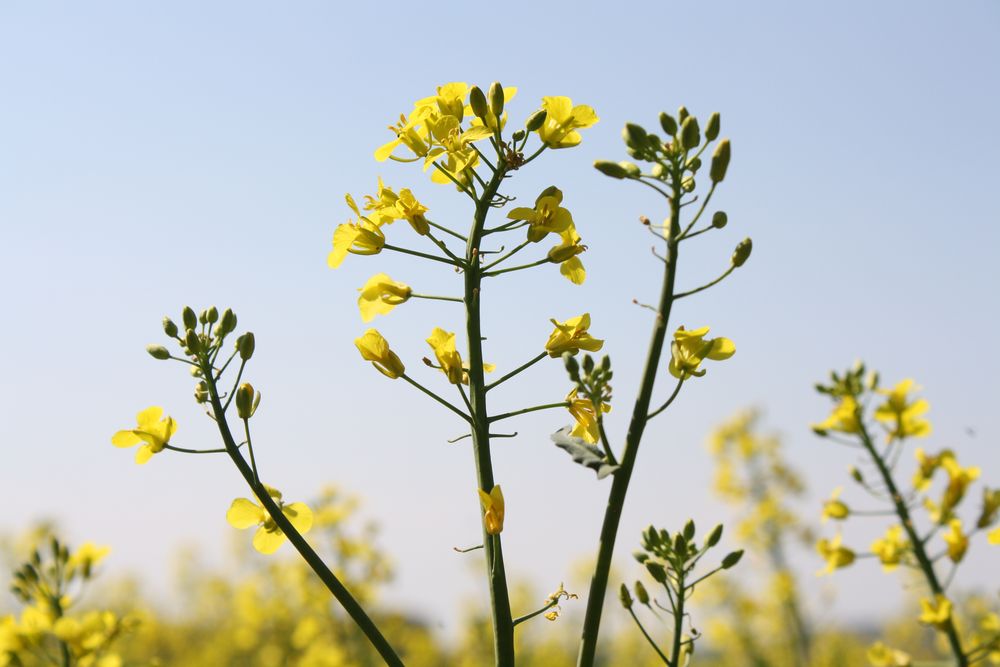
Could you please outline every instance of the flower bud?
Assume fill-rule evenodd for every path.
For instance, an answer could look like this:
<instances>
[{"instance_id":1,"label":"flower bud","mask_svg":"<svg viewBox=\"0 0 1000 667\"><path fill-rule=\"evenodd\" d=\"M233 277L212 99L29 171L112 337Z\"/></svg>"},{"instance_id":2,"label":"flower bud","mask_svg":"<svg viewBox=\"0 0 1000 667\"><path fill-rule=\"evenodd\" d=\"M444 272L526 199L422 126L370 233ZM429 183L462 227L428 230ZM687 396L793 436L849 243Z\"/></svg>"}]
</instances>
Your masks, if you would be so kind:
<instances>
[{"instance_id":1,"label":"flower bud","mask_svg":"<svg viewBox=\"0 0 1000 667\"><path fill-rule=\"evenodd\" d=\"M207 383L205 381L201 381L196 384L194 395L197 403L201 404L209 401L209 391Z\"/></svg>"},{"instance_id":2,"label":"flower bud","mask_svg":"<svg viewBox=\"0 0 1000 667\"><path fill-rule=\"evenodd\" d=\"M176 324L168 317L163 317L163 329L166 335L172 338L176 337L178 333L178 328Z\"/></svg>"},{"instance_id":3,"label":"flower bud","mask_svg":"<svg viewBox=\"0 0 1000 667\"><path fill-rule=\"evenodd\" d=\"M666 169L664 165L660 163L654 163L651 169L651 175L655 178L662 179L665 173L666 173Z\"/></svg>"},{"instance_id":4,"label":"flower bud","mask_svg":"<svg viewBox=\"0 0 1000 667\"><path fill-rule=\"evenodd\" d=\"M185 340L185 344L190 354L194 355L201 351L201 341L196 331L190 328L186 330Z\"/></svg>"},{"instance_id":5,"label":"flower bud","mask_svg":"<svg viewBox=\"0 0 1000 667\"><path fill-rule=\"evenodd\" d=\"M489 110L485 95L481 89L477 86L473 86L470 91L469 96L469 102L474 114L481 119L485 119Z\"/></svg>"},{"instance_id":6,"label":"flower bud","mask_svg":"<svg viewBox=\"0 0 1000 667\"><path fill-rule=\"evenodd\" d=\"M752 240L748 237L739 243L733 253L731 260L733 265L740 268L747 260L750 256L752 251Z\"/></svg>"},{"instance_id":7,"label":"flower bud","mask_svg":"<svg viewBox=\"0 0 1000 667\"><path fill-rule=\"evenodd\" d=\"M208 324L213 324L218 321L219 313L216 307L212 306L207 310L206 315L206 319Z\"/></svg>"},{"instance_id":8,"label":"flower bud","mask_svg":"<svg viewBox=\"0 0 1000 667\"><path fill-rule=\"evenodd\" d=\"M685 540L689 541L694 538L696 530L696 526L692 518L684 525L683 533Z\"/></svg>"},{"instance_id":9,"label":"flower bud","mask_svg":"<svg viewBox=\"0 0 1000 667\"><path fill-rule=\"evenodd\" d=\"M684 121L681 127L681 143L684 149L690 150L698 146L701 137L699 125L697 119L693 116L688 116Z\"/></svg>"},{"instance_id":10,"label":"flower bud","mask_svg":"<svg viewBox=\"0 0 1000 667\"><path fill-rule=\"evenodd\" d=\"M512 138L513 142L519 142L523 140L525 136L525 130L518 130L513 133Z\"/></svg>"},{"instance_id":11,"label":"flower bud","mask_svg":"<svg viewBox=\"0 0 1000 667\"><path fill-rule=\"evenodd\" d=\"M255 349L255 340L253 332L246 332L237 339L236 344L236 348L242 361L248 361L252 356Z\"/></svg>"},{"instance_id":12,"label":"flower bud","mask_svg":"<svg viewBox=\"0 0 1000 667\"><path fill-rule=\"evenodd\" d=\"M865 482L861 472L857 467L851 466L849 469L849 474L856 482L860 484L864 484Z\"/></svg>"},{"instance_id":13,"label":"flower bud","mask_svg":"<svg viewBox=\"0 0 1000 667\"><path fill-rule=\"evenodd\" d=\"M615 162L604 160L599 160L594 162L594 167L604 175L617 179L623 179L627 177L628 173L624 167L620 164Z\"/></svg>"},{"instance_id":14,"label":"flower bud","mask_svg":"<svg viewBox=\"0 0 1000 667\"><path fill-rule=\"evenodd\" d=\"M238 417L245 420L250 418L253 414L259 401L259 395L250 383L242 383L237 389L234 401L236 406Z\"/></svg>"},{"instance_id":15,"label":"flower bud","mask_svg":"<svg viewBox=\"0 0 1000 667\"><path fill-rule=\"evenodd\" d=\"M716 147L713 153L712 161L710 171L710 176L713 183L723 182L729 165L731 154L730 143L728 139L723 139Z\"/></svg>"},{"instance_id":16,"label":"flower bud","mask_svg":"<svg viewBox=\"0 0 1000 667\"><path fill-rule=\"evenodd\" d=\"M563 353L562 357L563 357L565 367L571 379L575 381L579 381L579 363L571 350Z\"/></svg>"},{"instance_id":17,"label":"flower bud","mask_svg":"<svg viewBox=\"0 0 1000 667\"><path fill-rule=\"evenodd\" d=\"M690 115L688 111L685 106L680 106L677 113L677 119L680 124L683 125L683 123Z\"/></svg>"},{"instance_id":18,"label":"flower bud","mask_svg":"<svg viewBox=\"0 0 1000 667\"><path fill-rule=\"evenodd\" d=\"M702 162L700 158L696 157L690 160L687 164L687 169L691 171L692 173L696 173L702 166Z\"/></svg>"},{"instance_id":19,"label":"flower bud","mask_svg":"<svg viewBox=\"0 0 1000 667\"><path fill-rule=\"evenodd\" d=\"M499 82L493 82L490 87L489 92L489 107L491 112L495 115L498 120L503 112L504 106L504 93L502 87Z\"/></svg>"},{"instance_id":20,"label":"flower bud","mask_svg":"<svg viewBox=\"0 0 1000 667\"><path fill-rule=\"evenodd\" d=\"M161 360L165 360L170 358L170 354L166 347L159 345L151 344L146 346L146 350L154 359Z\"/></svg>"},{"instance_id":21,"label":"flower bud","mask_svg":"<svg viewBox=\"0 0 1000 667\"><path fill-rule=\"evenodd\" d=\"M633 600L630 593L628 588L625 583L622 583L620 587L619 596L620 601L622 605L625 609L630 609L633 604Z\"/></svg>"},{"instance_id":22,"label":"flower bud","mask_svg":"<svg viewBox=\"0 0 1000 667\"><path fill-rule=\"evenodd\" d=\"M622 133L622 136L627 146L637 149L644 147L647 137L646 131L639 125L632 123L626 123Z\"/></svg>"},{"instance_id":23,"label":"flower bud","mask_svg":"<svg viewBox=\"0 0 1000 667\"><path fill-rule=\"evenodd\" d=\"M197 326L197 317L193 309L186 305L182 312L182 319L185 329L195 329Z\"/></svg>"},{"instance_id":24,"label":"flower bud","mask_svg":"<svg viewBox=\"0 0 1000 667\"><path fill-rule=\"evenodd\" d=\"M223 313L218 326L222 336L228 335L230 333L235 330L237 322L237 318L234 312L228 307Z\"/></svg>"},{"instance_id":25,"label":"flower bud","mask_svg":"<svg viewBox=\"0 0 1000 667\"><path fill-rule=\"evenodd\" d=\"M627 177L632 178L637 178L641 175L641 171L639 167L635 164L627 161L622 161L618 164L625 170Z\"/></svg>"},{"instance_id":26,"label":"flower bud","mask_svg":"<svg viewBox=\"0 0 1000 667\"><path fill-rule=\"evenodd\" d=\"M722 569L729 569L735 566L741 559L744 553L744 550L738 550L728 554L722 561L721 565Z\"/></svg>"},{"instance_id":27,"label":"flower bud","mask_svg":"<svg viewBox=\"0 0 1000 667\"><path fill-rule=\"evenodd\" d=\"M721 125L721 118L718 112L711 113L711 115L704 131L705 140L712 141L718 137Z\"/></svg>"},{"instance_id":28,"label":"flower bud","mask_svg":"<svg viewBox=\"0 0 1000 667\"><path fill-rule=\"evenodd\" d=\"M644 605L648 605L650 600L648 592L645 588L641 581L636 581L634 588L635 588L636 598L640 604Z\"/></svg>"},{"instance_id":29,"label":"flower bud","mask_svg":"<svg viewBox=\"0 0 1000 667\"><path fill-rule=\"evenodd\" d=\"M714 228L721 229L725 227L728 222L728 218L727 214L723 211L718 211L713 214L711 223Z\"/></svg>"},{"instance_id":30,"label":"flower bud","mask_svg":"<svg viewBox=\"0 0 1000 667\"><path fill-rule=\"evenodd\" d=\"M575 256L580 254L586 250L586 246L578 244L562 244L555 246L548 251L547 256L550 262L556 264L560 264Z\"/></svg>"},{"instance_id":31,"label":"flower bud","mask_svg":"<svg viewBox=\"0 0 1000 667\"><path fill-rule=\"evenodd\" d=\"M723 528L722 524L718 524L712 531L706 539L705 544L706 547L709 548L713 547L718 544L722 536L723 532Z\"/></svg>"},{"instance_id":32,"label":"flower bud","mask_svg":"<svg viewBox=\"0 0 1000 667\"><path fill-rule=\"evenodd\" d=\"M665 569L662 564L654 561L647 561L644 565L652 578L659 583L663 583L666 581L667 577Z\"/></svg>"},{"instance_id":33,"label":"flower bud","mask_svg":"<svg viewBox=\"0 0 1000 667\"><path fill-rule=\"evenodd\" d=\"M671 116L665 112L661 112L659 116L659 120L662 128L666 134L672 137L676 135L678 128L677 121Z\"/></svg>"},{"instance_id":34,"label":"flower bud","mask_svg":"<svg viewBox=\"0 0 1000 667\"><path fill-rule=\"evenodd\" d=\"M526 121L526 129L530 132L537 131L544 123L547 117L547 111L544 109L540 109L531 114Z\"/></svg>"}]
</instances>

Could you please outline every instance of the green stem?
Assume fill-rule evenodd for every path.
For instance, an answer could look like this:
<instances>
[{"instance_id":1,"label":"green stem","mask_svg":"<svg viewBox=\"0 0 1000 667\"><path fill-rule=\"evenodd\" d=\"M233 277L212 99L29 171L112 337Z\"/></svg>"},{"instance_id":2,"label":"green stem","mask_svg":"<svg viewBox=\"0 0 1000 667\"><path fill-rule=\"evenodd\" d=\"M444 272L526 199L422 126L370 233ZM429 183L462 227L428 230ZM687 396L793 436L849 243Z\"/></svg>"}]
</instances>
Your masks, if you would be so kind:
<instances>
[{"instance_id":1,"label":"green stem","mask_svg":"<svg viewBox=\"0 0 1000 667\"><path fill-rule=\"evenodd\" d=\"M535 611L517 618L512 621L513 625L515 626L539 615L550 609L558 604L558 600L551 600L543 607Z\"/></svg>"},{"instance_id":2,"label":"green stem","mask_svg":"<svg viewBox=\"0 0 1000 667\"><path fill-rule=\"evenodd\" d=\"M439 296L419 294L415 293L411 293L410 296L412 298L417 298L429 300L435 300L456 302L463 303L464 301L462 298L456 297Z\"/></svg>"},{"instance_id":3,"label":"green stem","mask_svg":"<svg viewBox=\"0 0 1000 667\"><path fill-rule=\"evenodd\" d=\"M855 414L860 427L859 436L863 445L878 468L901 523L909 538L914 555L932 594L937 595L944 595L944 589L938 578L932 562L927 554L924 543L918 535L907 505L904 501L887 466L882 458L877 452L862 418L860 406ZM958 667L966 667L970 664L962 646L961 640L955 625L953 617L949 617L944 626L944 631Z\"/></svg>"},{"instance_id":4,"label":"green stem","mask_svg":"<svg viewBox=\"0 0 1000 667\"><path fill-rule=\"evenodd\" d=\"M561 402L535 406L497 415L489 417L488 421L491 423L519 415L541 410L564 407L568 407L570 404L566 401Z\"/></svg>"},{"instance_id":5,"label":"green stem","mask_svg":"<svg viewBox=\"0 0 1000 667\"><path fill-rule=\"evenodd\" d=\"M472 445L476 466L477 488L489 492L495 485L490 448L489 419L486 402L486 386L484 378L481 320L481 285L483 273L479 263L479 248L491 202L504 178L506 167L501 158L498 162L496 171L478 199L466 251L465 298L467 319L466 323L469 357L469 384L472 431ZM513 627L500 535L488 535L483 521L483 540L489 588L495 664L499 667L511 667L515 664Z\"/></svg>"},{"instance_id":6,"label":"green stem","mask_svg":"<svg viewBox=\"0 0 1000 667\"><path fill-rule=\"evenodd\" d=\"M390 250L401 253L415 256L447 264L453 266L460 266L462 265L452 260L433 255L388 244L383 244L383 250Z\"/></svg>"},{"instance_id":7,"label":"green stem","mask_svg":"<svg viewBox=\"0 0 1000 667\"><path fill-rule=\"evenodd\" d=\"M658 415L670 406L670 405L676 398L679 394L679 392L684 382L682 377L678 382L672 393L664 403L658 408L647 416L647 420L651 419Z\"/></svg>"},{"instance_id":8,"label":"green stem","mask_svg":"<svg viewBox=\"0 0 1000 667\"><path fill-rule=\"evenodd\" d=\"M464 242L467 242L467 238L464 236L442 225L435 223L430 220L425 218L425 221L432 227L450 235Z\"/></svg>"},{"instance_id":9,"label":"green stem","mask_svg":"<svg viewBox=\"0 0 1000 667\"><path fill-rule=\"evenodd\" d=\"M543 352L538 355L529 361L503 376L485 387L485 391L489 391L533 365L547 356L547 352Z\"/></svg>"},{"instance_id":10,"label":"green stem","mask_svg":"<svg viewBox=\"0 0 1000 667\"><path fill-rule=\"evenodd\" d=\"M683 567L678 571L677 578L677 588L676 605L674 611L674 629L672 643L673 644L671 665L679 666L680 654L682 644L684 613L684 607L686 596L684 573Z\"/></svg>"},{"instance_id":11,"label":"green stem","mask_svg":"<svg viewBox=\"0 0 1000 667\"><path fill-rule=\"evenodd\" d=\"M293 526L263 486L255 480L254 472L241 455L226 420L226 416L214 381L209 381L209 388L211 405L226 449L237 468L266 511L311 568L323 582L351 618L359 627L385 662L394 667L404 667L402 661L366 612L305 539ZM202 367L208 378L212 378L211 369L206 362Z\"/></svg>"},{"instance_id":12,"label":"green stem","mask_svg":"<svg viewBox=\"0 0 1000 667\"><path fill-rule=\"evenodd\" d=\"M487 271L496 266L515 254L532 242L530 241L525 241L520 244L507 253L497 259L491 263L484 266L482 270Z\"/></svg>"},{"instance_id":13,"label":"green stem","mask_svg":"<svg viewBox=\"0 0 1000 667\"><path fill-rule=\"evenodd\" d=\"M720 276L714 280L698 288L689 291L676 294L674 299L678 299L693 295L705 290L719 283L731 274L737 267L733 264Z\"/></svg>"},{"instance_id":14,"label":"green stem","mask_svg":"<svg viewBox=\"0 0 1000 667\"><path fill-rule=\"evenodd\" d=\"M627 434L620 467L614 474L600 535L597 560L589 591L578 659L578 667L593 667L602 613L616 537L639 446L646 425L650 401L661 357L672 305L678 253L679 209L671 205L670 229L666 239L667 247L663 284L642 380ZM678 177L674 184L674 201L678 201L681 195Z\"/></svg>"},{"instance_id":15,"label":"green stem","mask_svg":"<svg viewBox=\"0 0 1000 667\"><path fill-rule=\"evenodd\" d=\"M446 400L417 382L404 373L400 377L419 390L458 415L466 421L471 423L470 416L463 412L458 408Z\"/></svg>"},{"instance_id":16,"label":"green stem","mask_svg":"<svg viewBox=\"0 0 1000 667\"><path fill-rule=\"evenodd\" d=\"M546 257L531 263L483 273L483 277L494 277L506 273L530 268L551 262L550 258Z\"/></svg>"},{"instance_id":17,"label":"green stem","mask_svg":"<svg viewBox=\"0 0 1000 667\"><path fill-rule=\"evenodd\" d=\"M645 629L635 613L633 608L628 606L628 611L650 646L654 649L663 662L668 665L672 665L669 658L665 655Z\"/></svg>"}]
</instances>

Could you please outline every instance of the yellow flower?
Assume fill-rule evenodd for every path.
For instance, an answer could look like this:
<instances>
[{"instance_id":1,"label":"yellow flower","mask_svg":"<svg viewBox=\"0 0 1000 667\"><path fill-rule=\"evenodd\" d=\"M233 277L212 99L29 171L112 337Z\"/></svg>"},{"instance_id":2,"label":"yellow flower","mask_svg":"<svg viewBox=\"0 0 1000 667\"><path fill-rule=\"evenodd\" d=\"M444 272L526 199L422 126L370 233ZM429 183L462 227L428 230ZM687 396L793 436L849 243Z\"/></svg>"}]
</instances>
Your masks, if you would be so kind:
<instances>
[{"instance_id":1,"label":"yellow flower","mask_svg":"<svg viewBox=\"0 0 1000 667\"><path fill-rule=\"evenodd\" d=\"M479 495L484 515L484 521L487 534L492 535L497 535L501 533L503 529L505 507L503 494L499 485L495 485L489 493L481 489L479 491Z\"/></svg>"},{"instance_id":2,"label":"yellow flower","mask_svg":"<svg viewBox=\"0 0 1000 667\"><path fill-rule=\"evenodd\" d=\"M141 442L145 444L137 450L135 461L139 464L144 464L155 454L163 451L176 431L177 427L175 420L168 416L161 419L163 412L162 407L152 406L137 414L137 429L117 431L112 437L112 445L122 448L133 446Z\"/></svg>"},{"instance_id":3,"label":"yellow flower","mask_svg":"<svg viewBox=\"0 0 1000 667\"><path fill-rule=\"evenodd\" d=\"M591 321L589 313L585 313L561 323L553 319L551 321L555 327L546 344L545 349L551 358L559 357L567 351L575 355L580 349L592 352L602 349L604 340L592 338L588 331Z\"/></svg>"},{"instance_id":4,"label":"yellow flower","mask_svg":"<svg viewBox=\"0 0 1000 667\"><path fill-rule=\"evenodd\" d=\"M916 390L913 379L906 379L899 383L892 390L878 390L888 397L886 401L876 409L874 415L877 420L894 425L889 434L890 439L899 439L907 437L925 437L931 433L931 424L920 416L929 409L929 404L924 398L911 402L907 402L908 394L911 390Z\"/></svg>"},{"instance_id":5,"label":"yellow flower","mask_svg":"<svg viewBox=\"0 0 1000 667\"><path fill-rule=\"evenodd\" d=\"M578 285L583 284L586 278L586 272L582 262L577 255L587 250L587 246L583 245L575 227L571 226L560 234L561 243L551 248L548 253L548 257L551 262L560 264L560 273L573 283Z\"/></svg>"},{"instance_id":6,"label":"yellow flower","mask_svg":"<svg viewBox=\"0 0 1000 667\"><path fill-rule=\"evenodd\" d=\"M570 98L561 96L543 97L542 107L546 112L546 117L544 122L538 130L539 138L549 147L555 149L577 146L581 141L581 137L576 130L593 126L599 119L592 107L585 105L573 105Z\"/></svg>"},{"instance_id":7,"label":"yellow flower","mask_svg":"<svg viewBox=\"0 0 1000 667\"><path fill-rule=\"evenodd\" d=\"M426 110L416 108L408 117L400 115L399 124L387 128L397 135L395 139L380 147L375 152L375 159L380 162L390 158L406 161L412 161L405 158L396 158L392 155L396 147L403 145L407 148L418 158L427 156L430 150L429 143L429 131L423 122L426 117Z\"/></svg>"},{"instance_id":8,"label":"yellow flower","mask_svg":"<svg viewBox=\"0 0 1000 667\"><path fill-rule=\"evenodd\" d=\"M461 355L457 351L454 332L447 332L441 328L435 327L426 342L430 345L440 366L440 370L447 376L450 383L455 384L463 383L465 376Z\"/></svg>"},{"instance_id":9,"label":"yellow flower","mask_svg":"<svg viewBox=\"0 0 1000 667\"><path fill-rule=\"evenodd\" d=\"M979 477L980 469L976 467L961 468L953 454L942 458L941 466L948 473L949 481L944 493L942 505L942 511L944 515L949 515L952 509L960 503L964 496L969 485Z\"/></svg>"},{"instance_id":10,"label":"yellow flower","mask_svg":"<svg viewBox=\"0 0 1000 667\"><path fill-rule=\"evenodd\" d=\"M70 578L78 571L82 573L85 577L89 577L92 569L95 566L110 552L110 547L105 546L99 547L91 542L87 542L81 545L79 549L72 553L66 565L67 574Z\"/></svg>"},{"instance_id":11,"label":"yellow flower","mask_svg":"<svg viewBox=\"0 0 1000 667\"><path fill-rule=\"evenodd\" d=\"M419 235L426 235L429 230L429 225L424 215L429 209L420 203L415 197L410 189L405 188L400 191L398 199L396 203L396 209L400 218L405 219Z\"/></svg>"},{"instance_id":12,"label":"yellow flower","mask_svg":"<svg viewBox=\"0 0 1000 667\"><path fill-rule=\"evenodd\" d=\"M838 534L832 539L820 539L817 543L816 547L819 554L826 560L827 564L825 568L817 573L821 575L831 573L836 569L843 568L851 565L855 559L855 552L849 548L842 546L842 537Z\"/></svg>"},{"instance_id":13,"label":"yellow flower","mask_svg":"<svg viewBox=\"0 0 1000 667\"><path fill-rule=\"evenodd\" d=\"M268 554L275 552L287 538L260 503L244 498L237 498L233 502L226 516L228 523L235 528L242 530L255 526L259 526L253 538L253 547L261 553ZM285 504L282 500L282 493L272 487L264 485L268 493L294 528L301 534L306 534L313 525L313 513L306 504L300 502Z\"/></svg>"},{"instance_id":14,"label":"yellow flower","mask_svg":"<svg viewBox=\"0 0 1000 667\"><path fill-rule=\"evenodd\" d=\"M828 519L843 520L849 516L850 512L849 508L844 502L839 500L839 496L843 490L843 486L838 486L833 491L829 499L824 502L821 519L825 523Z\"/></svg>"},{"instance_id":15,"label":"yellow flower","mask_svg":"<svg viewBox=\"0 0 1000 667\"><path fill-rule=\"evenodd\" d=\"M903 528L899 525L895 525L888 528L884 536L874 541L871 546L871 550L879 559L883 566L883 571L890 572L896 569L909 547L908 541L903 538Z\"/></svg>"},{"instance_id":16,"label":"yellow flower","mask_svg":"<svg viewBox=\"0 0 1000 667\"><path fill-rule=\"evenodd\" d=\"M394 281L387 275L382 272L371 277L359 291L360 295L358 301L361 317L364 322L370 322L377 314L387 314L398 305L406 302L410 297L412 290L408 285Z\"/></svg>"},{"instance_id":17,"label":"yellow flower","mask_svg":"<svg viewBox=\"0 0 1000 667\"><path fill-rule=\"evenodd\" d=\"M937 594L932 598L921 598L920 603L922 610L919 620L920 623L933 626L942 631L946 629L950 621L952 610L952 603L943 594Z\"/></svg>"},{"instance_id":18,"label":"yellow flower","mask_svg":"<svg viewBox=\"0 0 1000 667\"><path fill-rule=\"evenodd\" d=\"M669 366L669 371L675 378L686 379L692 376L702 377L706 370L699 370L699 366L704 359L723 360L730 358L735 352L735 344L730 340L722 337L708 340L704 340L704 336L709 332L709 326L689 331L680 326L675 333L671 348L671 360Z\"/></svg>"},{"instance_id":19,"label":"yellow flower","mask_svg":"<svg viewBox=\"0 0 1000 667\"><path fill-rule=\"evenodd\" d=\"M463 120L466 107L465 101L470 89L466 82L452 82L437 87L437 94L418 100L414 106L417 113L426 116L432 115L451 116L460 122Z\"/></svg>"},{"instance_id":20,"label":"yellow flower","mask_svg":"<svg viewBox=\"0 0 1000 667\"><path fill-rule=\"evenodd\" d=\"M996 545L1000 545L1000 526L987 534L987 539L989 544Z\"/></svg>"},{"instance_id":21,"label":"yellow flower","mask_svg":"<svg viewBox=\"0 0 1000 667\"><path fill-rule=\"evenodd\" d=\"M949 521L949 525L950 531L942 535L943 540L946 542L948 555L951 560L956 563L960 562L966 553L969 543L969 539L967 535L962 532L962 523L960 519L954 518Z\"/></svg>"},{"instance_id":22,"label":"yellow flower","mask_svg":"<svg viewBox=\"0 0 1000 667\"><path fill-rule=\"evenodd\" d=\"M842 397L829 417L823 422L812 425L813 430L822 434L830 430L853 434L860 433L860 425L857 414L858 404L853 396L847 395Z\"/></svg>"},{"instance_id":23,"label":"yellow flower","mask_svg":"<svg viewBox=\"0 0 1000 667\"><path fill-rule=\"evenodd\" d=\"M934 473L941 465L944 458L949 457L953 457L953 453L949 450L944 450L937 455L926 455L922 448L915 449L915 456L918 462L918 470L914 473L913 483L915 488L920 491L924 490L929 486Z\"/></svg>"},{"instance_id":24,"label":"yellow flower","mask_svg":"<svg viewBox=\"0 0 1000 667\"><path fill-rule=\"evenodd\" d=\"M574 225L572 216L568 210L560 206L563 199L563 193L557 188L552 186L544 190L536 199L534 208L521 207L515 208L507 214L508 219L528 222L527 239L533 242L541 241L549 233L561 234Z\"/></svg>"},{"instance_id":25,"label":"yellow flower","mask_svg":"<svg viewBox=\"0 0 1000 667\"><path fill-rule=\"evenodd\" d=\"M570 434L571 436L581 438L587 442L593 444L597 442L600 436L598 420L599 416L592 401L588 398L579 396L576 388L569 392L566 399L569 403L568 409L576 422ZM611 406L607 403L601 403L601 413L607 413L611 411Z\"/></svg>"},{"instance_id":26,"label":"yellow flower","mask_svg":"<svg viewBox=\"0 0 1000 667\"><path fill-rule=\"evenodd\" d=\"M867 650L867 656L870 663L873 667L909 667L913 664L911 656L903 651L891 648L880 642L876 642Z\"/></svg>"},{"instance_id":27,"label":"yellow flower","mask_svg":"<svg viewBox=\"0 0 1000 667\"><path fill-rule=\"evenodd\" d=\"M364 360L371 361L374 367L389 378L396 379L405 373L405 367L397 355L390 349L387 341L376 329L370 328L360 337L355 340L355 344Z\"/></svg>"},{"instance_id":28,"label":"yellow flower","mask_svg":"<svg viewBox=\"0 0 1000 667\"><path fill-rule=\"evenodd\" d=\"M363 255L379 254L385 243L385 237L379 226L363 217L358 223L350 222L339 225L335 231L333 239L333 249L328 256L328 267L337 269L348 253Z\"/></svg>"},{"instance_id":29,"label":"yellow flower","mask_svg":"<svg viewBox=\"0 0 1000 667\"><path fill-rule=\"evenodd\" d=\"M396 206L399 196L378 177L376 195L365 195L363 208L367 212L365 218L378 226L391 223L398 218ZM357 209L352 197L347 194L347 201L356 214L361 217L360 213Z\"/></svg>"}]
</instances>

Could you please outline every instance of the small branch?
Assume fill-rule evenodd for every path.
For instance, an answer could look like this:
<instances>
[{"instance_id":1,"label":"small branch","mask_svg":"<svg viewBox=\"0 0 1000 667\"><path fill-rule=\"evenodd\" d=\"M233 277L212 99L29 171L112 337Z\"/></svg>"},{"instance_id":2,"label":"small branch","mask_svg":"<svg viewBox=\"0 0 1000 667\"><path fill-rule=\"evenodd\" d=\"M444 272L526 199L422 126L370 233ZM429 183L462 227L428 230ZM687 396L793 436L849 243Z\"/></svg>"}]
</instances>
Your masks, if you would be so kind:
<instances>
[{"instance_id":1,"label":"small branch","mask_svg":"<svg viewBox=\"0 0 1000 667\"><path fill-rule=\"evenodd\" d=\"M450 235L464 242L467 242L467 237L444 226L433 222L430 220L425 218L425 221L432 227Z\"/></svg>"},{"instance_id":2,"label":"small branch","mask_svg":"<svg viewBox=\"0 0 1000 667\"><path fill-rule=\"evenodd\" d=\"M642 633L644 637L660 658L667 666L674 667L670 660L662 651L648 633L638 618L633 609L629 606L628 610L630 614Z\"/></svg>"},{"instance_id":3,"label":"small branch","mask_svg":"<svg viewBox=\"0 0 1000 667\"><path fill-rule=\"evenodd\" d=\"M489 417L487 422L491 423L519 415L542 410L555 408L566 407L570 406L569 402L564 401L562 402L535 406L518 410Z\"/></svg>"},{"instance_id":4,"label":"small branch","mask_svg":"<svg viewBox=\"0 0 1000 667\"><path fill-rule=\"evenodd\" d=\"M382 249L390 250L405 254L411 255L454 266L460 267L464 267L464 262L458 263L450 259L437 256L388 244L384 244Z\"/></svg>"},{"instance_id":5,"label":"small branch","mask_svg":"<svg viewBox=\"0 0 1000 667\"><path fill-rule=\"evenodd\" d=\"M484 545L480 544L472 547L462 549L464 548L453 547L453 550L457 552L462 554L471 552L479 549L483 549Z\"/></svg>"},{"instance_id":6,"label":"small branch","mask_svg":"<svg viewBox=\"0 0 1000 667\"><path fill-rule=\"evenodd\" d=\"M558 604L558 599L554 600L550 600L546 605L535 611L514 619L513 624L515 627L521 623L537 616L554 607Z\"/></svg>"},{"instance_id":7,"label":"small branch","mask_svg":"<svg viewBox=\"0 0 1000 667\"><path fill-rule=\"evenodd\" d=\"M455 302L459 303L463 303L465 301L459 297L452 297L432 295L428 295L415 293L411 293L410 296L412 298L417 298L429 300L435 300Z\"/></svg>"},{"instance_id":8,"label":"small branch","mask_svg":"<svg viewBox=\"0 0 1000 667\"><path fill-rule=\"evenodd\" d=\"M682 385L685 379L681 378L678 382L674 390L664 404L654 411L647 415L647 421L650 420L665 410L674 400L678 395Z\"/></svg>"},{"instance_id":9,"label":"small branch","mask_svg":"<svg viewBox=\"0 0 1000 667\"><path fill-rule=\"evenodd\" d=\"M482 267L482 271L487 271L497 265L509 258L531 243L532 242L527 240L522 243L511 250L511 251L492 262Z\"/></svg>"},{"instance_id":10,"label":"small branch","mask_svg":"<svg viewBox=\"0 0 1000 667\"><path fill-rule=\"evenodd\" d=\"M494 277L506 273L530 268L544 264L551 263L548 257L544 258L531 263L494 271L481 273L483 277Z\"/></svg>"},{"instance_id":11,"label":"small branch","mask_svg":"<svg viewBox=\"0 0 1000 667\"><path fill-rule=\"evenodd\" d=\"M457 407L452 404L432 391L426 388L405 374L401 374L400 377L453 412L458 415L471 424L473 419Z\"/></svg>"},{"instance_id":12,"label":"small branch","mask_svg":"<svg viewBox=\"0 0 1000 667\"><path fill-rule=\"evenodd\" d=\"M678 299L693 295L709 288L719 283L727 277L737 268L735 264L731 264L729 268L724 273L714 280L698 288L689 291L676 294L674 298Z\"/></svg>"},{"instance_id":13,"label":"small branch","mask_svg":"<svg viewBox=\"0 0 1000 667\"><path fill-rule=\"evenodd\" d=\"M547 356L547 352L543 352L521 366L508 373L492 383L487 385L484 390L487 392L530 367Z\"/></svg>"}]
</instances>

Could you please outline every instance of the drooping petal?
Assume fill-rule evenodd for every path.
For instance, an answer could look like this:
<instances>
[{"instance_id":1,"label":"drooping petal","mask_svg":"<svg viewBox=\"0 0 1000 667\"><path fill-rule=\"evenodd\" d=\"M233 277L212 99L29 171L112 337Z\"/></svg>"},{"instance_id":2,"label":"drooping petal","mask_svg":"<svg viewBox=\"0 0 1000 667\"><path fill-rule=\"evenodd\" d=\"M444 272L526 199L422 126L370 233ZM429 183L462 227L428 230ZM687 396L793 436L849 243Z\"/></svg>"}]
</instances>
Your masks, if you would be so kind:
<instances>
[{"instance_id":1,"label":"drooping petal","mask_svg":"<svg viewBox=\"0 0 1000 667\"><path fill-rule=\"evenodd\" d=\"M135 460L136 463L141 465L147 463L154 453L152 446L148 444L145 444L137 450Z\"/></svg>"},{"instance_id":2,"label":"drooping petal","mask_svg":"<svg viewBox=\"0 0 1000 667\"><path fill-rule=\"evenodd\" d=\"M242 530L262 523L265 519L265 512L263 508L249 499L243 498L237 498L232 503L226 515L227 522L235 528Z\"/></svg>"},{"instance_id":3,"label":"drooping petal","mask_svg":"<svg viewBox=\"0 0 1000 667\"><path fill-rule=\"evenodd\" d=\"M161 418L163 413L163 408L158 406L152 406L138 413L137 420L138 430L149 431L157 424Z\"/></svg>"}]
</instances>

